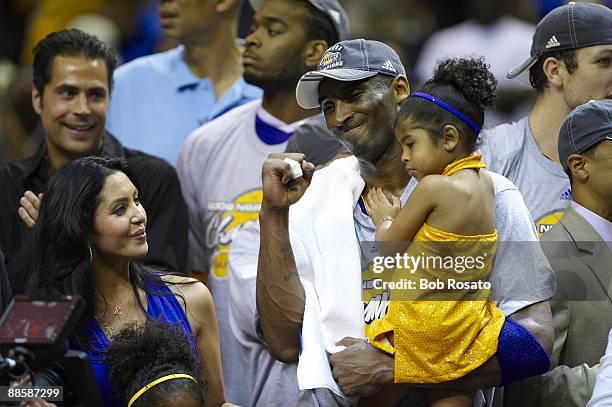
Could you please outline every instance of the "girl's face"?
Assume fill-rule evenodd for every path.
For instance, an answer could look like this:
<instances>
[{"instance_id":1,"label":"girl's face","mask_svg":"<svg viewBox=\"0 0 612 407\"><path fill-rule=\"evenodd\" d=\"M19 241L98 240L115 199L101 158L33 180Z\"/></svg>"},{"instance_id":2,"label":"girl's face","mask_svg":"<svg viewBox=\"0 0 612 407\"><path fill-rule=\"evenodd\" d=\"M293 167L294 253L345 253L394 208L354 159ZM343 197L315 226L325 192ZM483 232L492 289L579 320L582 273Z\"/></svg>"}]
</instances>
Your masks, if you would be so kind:
<instances>
[{"instance_id":1,"label":"girl's face","mask_svg":"<svg viewBox=\"0 0 612 407\"><path fill-rule=\"evenodd\" d=\"M434 141L430 136L429 131L408 120L401 120L395 128L395 135L402 148L402 160L409 175L419 180L428 175L435 174L441 174L446 166L449 162L446 151L440 142Z\"/></svg>"},{"instance_id":2,"label":"girl's face","mask_svg":"<svg viewBox=\"0 0 612 407\"><path fill-rule=\"evenodd\" d=\"M136 188L123 172L117 171L107 177L99 198L99 202L95 212L93 244L97 254L114 257L133 258L144 257L148 251L148 246L146 236L146 224L147 218L146 213L140 202Z\"/></svg>"}]
</instances>

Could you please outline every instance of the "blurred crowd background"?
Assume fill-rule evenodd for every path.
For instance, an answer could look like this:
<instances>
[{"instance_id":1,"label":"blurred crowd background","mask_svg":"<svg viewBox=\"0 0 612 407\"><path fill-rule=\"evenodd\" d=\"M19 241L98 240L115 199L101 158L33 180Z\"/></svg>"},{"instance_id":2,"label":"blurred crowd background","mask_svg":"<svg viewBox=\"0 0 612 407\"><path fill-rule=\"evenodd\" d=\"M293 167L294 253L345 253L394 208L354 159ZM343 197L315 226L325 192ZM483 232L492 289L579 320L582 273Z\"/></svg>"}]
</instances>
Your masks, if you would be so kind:
<instances>
[{"instance_id":1,"label":"blurred crowd background","mask_svg":"<svg viewBox=\"0 0 612 407\"><path fill-rule=\"evenodd\" d=\"M565 1L555 0L339 0L349 13L351 24L351 36L381 40L393 46L402 58L413 87L427 79L437 59L447 55L483 54L499 81L499 96L498 109L487 118L490 125L520 117L528 111L529 104L525 102L532 90L526 83L505 80L504 73L527 57L535 22ZM92 33L115 48L120 56L122 63L162 50L173 48L176 44L165 38L159 26L157 10L158 0L1 0L0 5L0 164L29 155L33 152L41 137L38 119L31 106L31 73L32 49L36 43L50 32L73 27ZM253 12L247 0L244 0L238 36L243 38L248 32ZM611 6L612 0L602 0L601 3ZM207 0L184 0L189 1L211 1Z\"/></svg>"}]
</instances>

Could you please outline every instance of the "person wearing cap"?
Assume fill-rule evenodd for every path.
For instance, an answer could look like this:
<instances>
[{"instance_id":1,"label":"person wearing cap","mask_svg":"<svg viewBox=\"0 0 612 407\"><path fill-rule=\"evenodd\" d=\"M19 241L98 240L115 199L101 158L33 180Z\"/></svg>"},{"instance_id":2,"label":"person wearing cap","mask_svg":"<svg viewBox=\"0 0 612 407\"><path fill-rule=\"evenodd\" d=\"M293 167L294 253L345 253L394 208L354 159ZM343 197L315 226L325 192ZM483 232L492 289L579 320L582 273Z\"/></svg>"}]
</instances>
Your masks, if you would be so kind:
<instances>
[{"instance_id":1,"label":"person wearing cap","mask_svg":"<svg viewBox=\"0 0 612 407\"><path fill-rule=\"evenodd\" d=\"M188 267L193 271L208 276L208 285L214 298L219 326L225 387L228 400L238 404L247 404L251 396L244 381L249 368L245 369L236 340L229 325L229 304L228 255L234 235L247 223L257 220L262 195L260 169L269 154L283 152L290 137L303 120L318 112L299 107L295 99L295 87L302 73L314 68L329 45L348 34L348 16L337 0L266 0L251 3L257 11L252 22L252 32L246 37L243 57L244 77L247 82L263 89L263 98L245 104L198 128L188 138L177 161L177 170L189 213Z\"/></svg>"},{"instance_id":2,"label":"person wearing cap","mask_svg":"<svg viewBox=\"0 0 612 407\"><path fill-rule=\"evenodd\" d=\"M114 76L114 87L107 119L107 129L127 146L164 159L174 166L182 145L190 133L203 124L238 106L261 97L261 90L245 82L242 76L242 48L237 41L237 23L242 1L238 0L200 1L160 0L158 7L161 27L168 38L177 41L180 45L170 50L135 59L118 68Z\"/></svg>"},{"instance_id":3,"label":"person wearing cap","mask_svg":"<svg viewBox=\"0 0 612 407\"><path fill-rule=\"evenodd\" d=\"M289 183L289 165L283 161L284 155L272 157L265 162L262 172L264 192L260 213L261 235L256 300L259 326L272 355L287 364L298 361L298 381L315 405L342 405L350 402L346 398L371 396L394 381L394 359L364 342L364 325L386 313L388 298L383 295L362 300L361 288L369 283L358 278L368 261L369 251L359 243L374 241L375 227L360 196L366 187L379 187L389 194L399 197L403 206L418 181L410 179L401 160L401 146L396 141L393 128L398 109L410 92L404 68L396 53L385 44L375 41L356 39L335 44L323 56L317 70L306 73L299 81L296 93L299 105L306 108L322 107L329 130L356 156L336 160L312 176L312 167L298 155L288 155L302 163L303 177ZM515 252L507 245L501 245L497 255L491 277L493 295L505 316L528 328L533 335L526 334L531 344L540 343L544 349L552 348L552 326L548 301L555 291L552 271L541 251L530 254ZM496 204L496 225L501 241L537 241L531 218L516 187L503 177L492 173ZM500 361L494 358L455 384L461 390L488 388L500 384ZM514 369L502 369L501 379L509 382L517 379L529 369L516 359ZM396 396L398 401L404 397L405 386L392 386L379 394L387 403ZM336 345L347 347L340 353Z\"/></svg>"},{"instance_id":4,"label":"person wearing cap","mask_svg":"<svg viewBox=\"0 0 612 407\"><path fill-rule=\"evenodd\" d=\"M558 152L562 167L569 177L572 187L572 198L559 222L549 231L542 236L543 249L557 276L557 293L552 307L555 330L555 341L552 355L553 369L545 374L516 384L506 389L505 395L508 405L514 405L553 406L584 406L590 398L598 371L598 363L605 351L609 331L612 327L612 177L612 100L590 101L574 109L563 122L558 139Z\"/></svg>"},{"instance_id":5,"label":"person wearing cap","mask_svg":"<svg viewBox=\"0 0 612 407\"><path fill-rule=\"evenodd\" d=\"M612 98L612 10L603 5L572 2L553 10L540 21L536 28L532 43L530 57L522 64L508 73L508 78L518 78L529 75L529 80L537 93L536 101L528 116L514 123L497 126L483 135L481 150L488 168L507 177L518 187L533 218L539 235L547 231L559 220L570 201L571 191L569 180L560 163L557 148L559 130L564 119L572 109L592 99Z\"/></svg>"}]
</instances>

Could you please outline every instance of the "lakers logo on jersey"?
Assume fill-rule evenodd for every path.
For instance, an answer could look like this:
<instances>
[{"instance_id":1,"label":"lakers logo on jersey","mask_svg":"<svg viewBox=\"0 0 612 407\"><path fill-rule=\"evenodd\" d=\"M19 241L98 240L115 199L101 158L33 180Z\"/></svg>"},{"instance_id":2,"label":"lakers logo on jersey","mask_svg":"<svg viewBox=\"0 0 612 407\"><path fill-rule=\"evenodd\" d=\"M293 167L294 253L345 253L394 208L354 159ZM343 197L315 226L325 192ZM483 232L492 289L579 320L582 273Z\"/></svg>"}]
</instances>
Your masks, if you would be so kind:
<instances>
[{"instance_id":1,"label":"lakers logo on jersey","mask_svg":"<svg viewBox=\"0 0 612 407\"><path fill-rule=\"evenodd\" d=\"M549 213L536 220L535 225L536 223L536 228L539 238L544 233L551 229L561 218L565 212L562 210L558 210Z\"/></svg>"},{"instance_id":2,"label":"lakers logo on jersey","mask_svg":"<svg viewBox=\"0 0 612 407\"><path fill-rule=\"evenodd\" d=\"M262 189L257 189L245 193L236 198L233 202L209 202L208 209L216 212L211 221L209 222L206 233L206 243L208 247L214 249L211 260L211 275L218 279L225 279L228 275L229 266L228 261L231 244L236 233L249 222L257 221L262 200Z\"/></svg>"}]
</instances>

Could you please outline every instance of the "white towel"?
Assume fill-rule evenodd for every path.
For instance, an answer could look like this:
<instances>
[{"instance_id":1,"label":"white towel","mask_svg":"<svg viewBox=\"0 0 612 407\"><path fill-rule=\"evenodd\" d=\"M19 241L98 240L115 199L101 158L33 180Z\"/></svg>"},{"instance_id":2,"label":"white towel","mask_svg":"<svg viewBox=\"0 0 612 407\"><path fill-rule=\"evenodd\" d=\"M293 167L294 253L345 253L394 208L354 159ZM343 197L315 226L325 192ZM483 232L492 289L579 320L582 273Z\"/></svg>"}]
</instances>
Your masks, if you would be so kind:
<instances>
[{"instance_id":1,"label":"white towel","mask_svg":"<svg viewBox=\"0 0 612 407\"><path fill-rule=\"evenodd\" d=\"M300 201L290 208L289 232L297 267L305 292L305 307L302 331L302 349L297 369L299 389L327 388L344 397L333 377L327 356L345 348L335 346L336 342L348 336L358 338L364 338L363 302L361 296L361 275L360 252L353 219L353 211L364 186L364 182L360 175L357 158L348 157L335 161L327 167L316 172L310 186Z\"/></svg>"}]
</instances>

